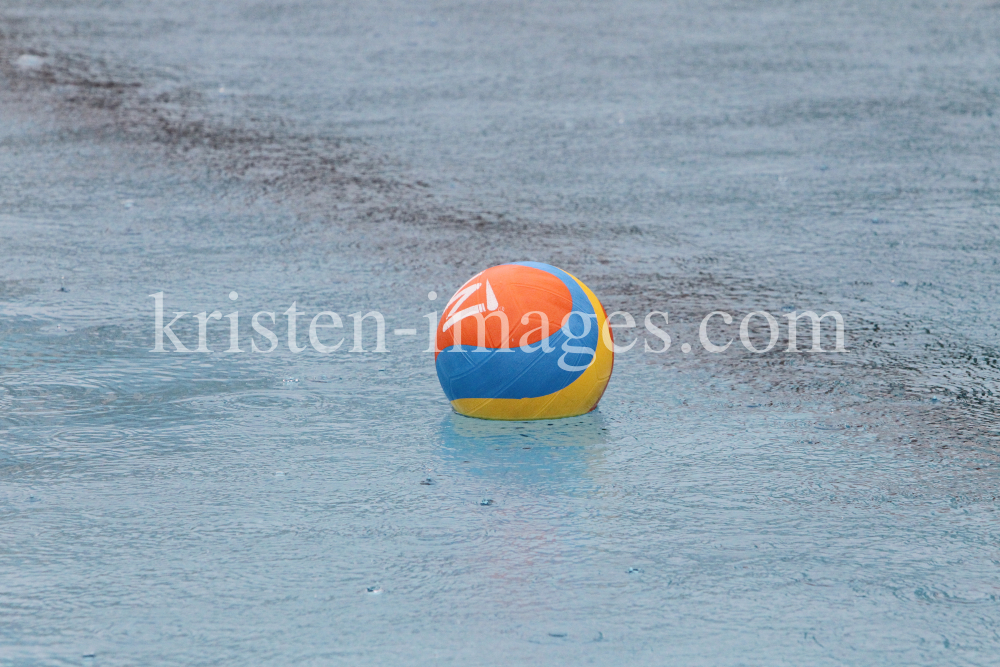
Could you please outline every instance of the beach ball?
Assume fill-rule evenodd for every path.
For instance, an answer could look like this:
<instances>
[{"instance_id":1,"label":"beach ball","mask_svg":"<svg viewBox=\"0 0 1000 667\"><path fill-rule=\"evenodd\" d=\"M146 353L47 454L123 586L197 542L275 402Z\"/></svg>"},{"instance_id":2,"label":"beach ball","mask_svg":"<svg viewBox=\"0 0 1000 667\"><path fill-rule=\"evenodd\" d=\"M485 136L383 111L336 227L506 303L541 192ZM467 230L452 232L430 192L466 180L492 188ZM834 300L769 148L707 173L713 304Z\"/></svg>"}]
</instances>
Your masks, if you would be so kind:
<instances>
[{"instance_id":1,"label":"beach ball","mask_svg":"<svg viewBox=\"0 0 1000 667\"><path fill-rule=\"evenodd\" d=\"M454 410L463 415L485 419L508 420L553 419L581 415L595 409L609 382L613 365L612 339L604 308L591 290L582 282L565 271L543 263L519 262L491 267L469 279L448 302L437 326L435 360L439 381Z\"/></svg>"}]
</instances>

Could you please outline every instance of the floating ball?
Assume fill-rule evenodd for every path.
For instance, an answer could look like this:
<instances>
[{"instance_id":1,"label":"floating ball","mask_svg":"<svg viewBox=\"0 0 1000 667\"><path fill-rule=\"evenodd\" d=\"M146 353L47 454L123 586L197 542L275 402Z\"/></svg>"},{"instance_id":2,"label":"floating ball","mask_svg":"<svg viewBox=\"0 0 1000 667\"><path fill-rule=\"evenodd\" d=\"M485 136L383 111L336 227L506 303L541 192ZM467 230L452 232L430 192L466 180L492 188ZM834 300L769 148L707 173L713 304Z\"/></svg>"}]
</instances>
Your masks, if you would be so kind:
<instances>
[{"instance_id":1,"label":"floating ball","mask_svg":"<svg viewBox=\"0 0 1000 667\"><path fill-rule=\"evenodd\" d=\"M592 291L574 276L551 265L533 262L520 262L492 267L468 280L447 303L437 328L435 357L437 374L446 395L456 412L471 417L499 420L555 419L588 413L596 407L608 384L613 366L612 338L603 307Z\"/></svg>"}]
</instances>

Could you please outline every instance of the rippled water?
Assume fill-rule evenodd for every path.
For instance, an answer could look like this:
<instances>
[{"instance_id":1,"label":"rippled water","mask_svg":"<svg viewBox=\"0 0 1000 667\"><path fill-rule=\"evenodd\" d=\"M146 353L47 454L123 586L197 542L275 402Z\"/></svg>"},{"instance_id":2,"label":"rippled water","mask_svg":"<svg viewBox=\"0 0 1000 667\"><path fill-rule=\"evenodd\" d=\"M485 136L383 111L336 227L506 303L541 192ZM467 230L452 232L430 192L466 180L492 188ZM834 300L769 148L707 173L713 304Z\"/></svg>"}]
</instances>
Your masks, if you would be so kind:
<instances>
[{"instance_id":1,"label":"rippled water","mask_svg":"<svg viewBox=\"0 0 1000 667\"><path fill-rule=\"evenodd\" d=\"M1000 653L1000 531L997 524L998 237L998 8L990 3L501 4L171 3L7 3L0 16L0 664L568 664L995 664ZM673 346L664 354L623 353L599 410L585 417L536 423L489 423L453 415L435 378L423 316L484 265L524 259L556 263L586 280L610 310L669 310ZM166 311L240 313L241 346L249 351L251 313L274 310L283 347L285 308L342 315L378 308L387 318L389 354L290 352L228 354L228 320L209 324L209 354L153 354L153 294L163 291ZM705 354L696 341L704 314L840 310L847 321L849 355L750 353ZM190 315L175 330L193 349L198 329Z\"/></svg>"}]
</instances>

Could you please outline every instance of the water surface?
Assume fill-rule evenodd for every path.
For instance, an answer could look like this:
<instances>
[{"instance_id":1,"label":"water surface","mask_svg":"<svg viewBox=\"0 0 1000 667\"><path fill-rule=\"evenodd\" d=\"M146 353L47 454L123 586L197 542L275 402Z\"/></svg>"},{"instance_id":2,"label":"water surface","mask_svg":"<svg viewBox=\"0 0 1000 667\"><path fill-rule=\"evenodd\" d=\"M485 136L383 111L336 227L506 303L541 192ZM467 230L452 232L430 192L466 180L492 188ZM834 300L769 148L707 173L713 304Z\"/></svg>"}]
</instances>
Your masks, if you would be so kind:
<instances>
[{"instance_id":1,"label":"water surface","mask_svg":"<svg viewBox=\"0 0 1000 667\"><path fill-rule=\"evenodd\" d=\"M995 664L1000 645L997 504L997 113L998 9L987 3L678 3L310 3L168 3L7 3L0 14L0 662L18 665L235 664ZM666 354L621 354L598 411L566 421L498 424L453 415L436 381L423 318L478 269L513 259L551 262L579 275L611 310L669 310L673 345ZM849 355L786 352L706 354L697 343L697 324L711 310L783 312L840 310L847 322ZM282 314L294 301L301 312L355 313L377 308L387 319L389 353L289 353ZM241 354L228 354L228 320L209 324L209 354L153 354L153 294L160 291L169 311L240 313ZM270 355L250 352L251 314L275 311L281 347ZM190 348L197 345L197 325L190 314L175 330Z\"/></svg>"}]
</instances>

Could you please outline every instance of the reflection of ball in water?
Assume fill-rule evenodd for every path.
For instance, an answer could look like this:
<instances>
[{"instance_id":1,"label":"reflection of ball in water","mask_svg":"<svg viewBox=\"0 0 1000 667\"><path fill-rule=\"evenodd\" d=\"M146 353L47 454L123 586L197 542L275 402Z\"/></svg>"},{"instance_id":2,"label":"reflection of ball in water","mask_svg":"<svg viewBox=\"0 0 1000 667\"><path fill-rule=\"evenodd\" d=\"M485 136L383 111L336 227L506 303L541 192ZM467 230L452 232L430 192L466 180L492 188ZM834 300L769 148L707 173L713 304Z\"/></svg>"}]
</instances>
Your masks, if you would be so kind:
<instances>
[{"instance_id":1,"label":"reflection of ball in water","mask_svg":"<svg viewBox=\"0 0 1000 667\"><path fill-rule=\"evenodd\" d=\"M579 415L595 409L610 379L613 363L610 329L605 325L606 313L596 296L578 279L555 267L531 261L495 266L472 277L447 303L437 329L436 367L439 380L454 409L462 415L487 419L515 420L548 419Z\"/></svg>"}]
</instances>

